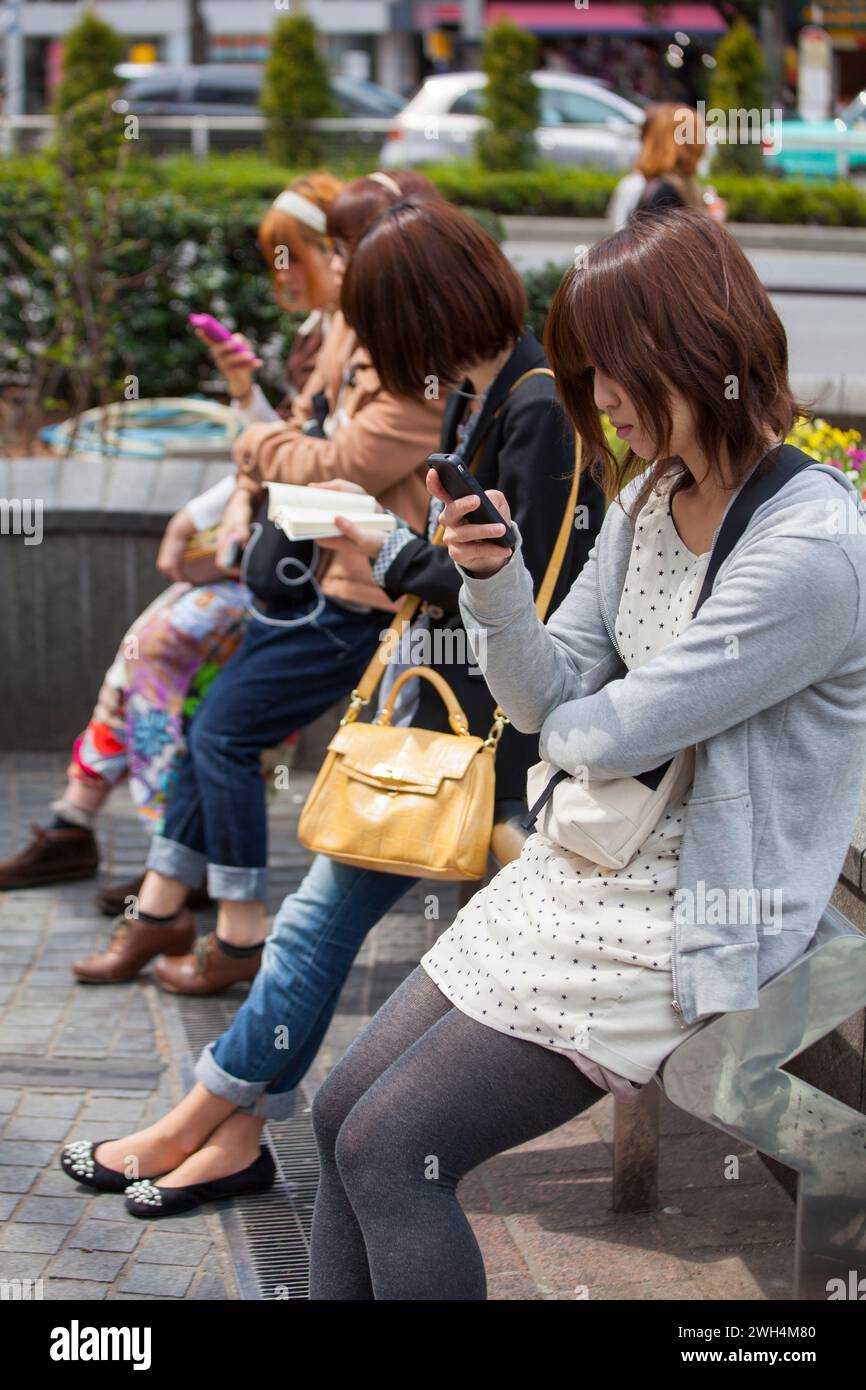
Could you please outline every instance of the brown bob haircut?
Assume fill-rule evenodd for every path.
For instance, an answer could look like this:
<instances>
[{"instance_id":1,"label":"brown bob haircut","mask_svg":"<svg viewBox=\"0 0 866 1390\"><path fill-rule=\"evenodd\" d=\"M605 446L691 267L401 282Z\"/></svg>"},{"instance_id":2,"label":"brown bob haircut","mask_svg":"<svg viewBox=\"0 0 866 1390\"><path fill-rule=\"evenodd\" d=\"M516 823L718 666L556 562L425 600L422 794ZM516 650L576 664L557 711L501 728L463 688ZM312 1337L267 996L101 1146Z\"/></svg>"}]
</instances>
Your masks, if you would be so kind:
<instances>
[{"instance_id":1,"label":"brown bob haircut","mask_svg":"<svg viewBox=\"0 0 866 1390\"><path fill-rule=\"evenodd\" d=\"M470 364L496 356L521 334L528 303L522 281L494 239L464 212L439 198L431 200L409 199L385 211L361 238L349 263L343 283L341 305L345 317L369 352L385 389L404 396L424 396L426 380L432 375L447 389L459 384Z\"/></svg>"},{"instance_id":2,"label":"brown bob haircut","mask_svg":"<svg viewBox=\"0 0 866 1390\"><path fill-rule=\"evenodd\" d=\"M670 173L692 178L705 150L705 138L697 111L690 107L671 103L660 103L648 107L641 136L641 147L636 168L648 181Z\"/></svg>"},{"instance_id":3,"label":"brown bob haircut","mask_svg":"<svg viewBox=\"0 0 866 1390\"><path fill-rule=\"evenodd\" d=\"M415 170L395 170L361 177L347 183L328 211L328 232L331 238L346 243L351 250L369 225L390 206L407 198L424 199L430 198L441 199L441 195L435 186L426 176Z\"/></svg>"},{"instance_id":4,"label":"brown bob haircut","mask_svg":"<svg viewBox=\"0 0 866 1390\"><path fill-rule=\"evenodd\" d=\"M671 390L683 395L693 415L696 442L712 465L726 453L737 486L765 451L768 432L783 440L803 408L794 401L789 382L786 332L753 267L730 233L702 212L679 208L633 218L625 228L590 249L565 275L553 300L545 332L546 355L555 373L559 395L607 496L613 499L643 463L630 449L619 461L606 442L593 396L593 368L612 378L630 398L643 428L656 440L656 454L632 510L636 515L661 475L684 469L682 486L692 477L681 460L670 458Z\"/></svg>"}]
</instances>

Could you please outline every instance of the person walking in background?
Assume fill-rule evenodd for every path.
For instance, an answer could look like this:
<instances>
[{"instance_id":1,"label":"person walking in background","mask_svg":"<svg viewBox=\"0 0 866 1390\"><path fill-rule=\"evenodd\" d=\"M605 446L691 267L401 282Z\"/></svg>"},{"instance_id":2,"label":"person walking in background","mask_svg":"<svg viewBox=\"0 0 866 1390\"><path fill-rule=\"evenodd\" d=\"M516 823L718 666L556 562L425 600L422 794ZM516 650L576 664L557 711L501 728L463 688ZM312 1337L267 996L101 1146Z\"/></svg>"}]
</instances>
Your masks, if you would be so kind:
<instances>
[{"instance_id":1,"label":"person walking in background","mask_svg":"<svg viewBox=\"0 0 866 1390\"><path fill-rule=\"evenodd\" d=\"M635 219L567 272L551 308L545 340L565 409L593 455L602 460L610 505L591 559L546 627L538 621L520 548L505 553L452 502L444 507L445 541L464 578L459 605L468 631L482 633L485 679L519 730L540 735L540 755L586 793L614 781L633 782L677 759L650 829L617 869L596 864L540 831L529 836L520 856L477 893L347 1051L315 1095L313 1114L321 1170L311 1242L311 1297L322 1300L484 1300L484 1260L457 1196L458 1181L479 1163L571 1120L604 1094L580 1061L586 1057L637 1083L647 1083L678 1044L710 1016L759 1008L759 987L807 950L844 862L866 772L866 513L855 485L840 472L782 444L800 410L790 391L785 331L749 260L726 230L691 208ZM762 487L697 613L714 544L729 510L754 480ZM784 919L762 930L756 903L783 888ZM598 413L605 410L629 451L618 463L604 440ZM702 910L703 894L736 905L721 917ZM508 521L506 498L494 489L488 495ZM735 400L724 389L733 370L741 387Z\"/></svg>"},{"instance_id":2,"label":"person walking in background","mask_svg":"<svg viewBox=\"0 0 866 1390\"><path fill-rule=\"evenodd\" d=\"M465 214L440 201L395 206L371 228L354 253L345 289L346 312L362 338L374 342L383 331L380 302L401 306L389 319L377 360L382 381L399 397L434 365L444 381L453 381L443 419L440 447L473 465L480 484L502 490L521 529L524 559L538 590L565 520L570 523L552 602L564 596L587 560L604 515L604 496L588 472L582 473L572 519L575 439L561 411L541 346L525 323L526 295L520 277L495 242ZM196 1071L197 1083L182 1102L148 1129L85 1151L94 1166L89 1185L120 1191L132 1156L141 1182L127 1200L135 1215L167 1216L210 1198L257 1187L272 1171L260 1148L263 1123L293 1114L299 1085L318 1051L349 970L367 933L413 884L412 877L342 864L319 854L299 888L282 902L249 995L226 1032L202 1052ZM327 542L333 549L361 557L391 598L416 593L426 604L402 639L402 657L418 650L420 634L429 634L428 651L457 698L473 734L487 736L494 721L494 703L479 669L468 659L457 600L461 579L444 546L433 542L442 508L433 498L423 530L401 525L387 538L344 522L344 539ZM497 800L522 802L527 767L535 758L535 742L506 725L495 757ZM417 679L400 691L394 722L447 731L444 707L427 682ZM187 994L211 991L205 953L200 958L164 959L156 967L160 982ZM380 708L399 673L411 661L391 660L379 688ZM83 1150L65 1151L62 1165L76 1178ZM288 1047L273 1045L287 1029Z\"/></svg>"},{"instance_id":3,"label":"person walking in background","mask_svg":"<svg viewBox=\"0 0 866 1390\"><path fill-rule=\"evenodd\" d=\"M706 143L697 112L693 108L672 103L658 103L648 108L641 134L641 147L634 171L620 180L611 198L606 215L613 231L620 230L634 213L656 211L669 207L689 207L702 210L721 222L725 220L726 206L711 187L702 187L695 174L705 151Z\"/></svg>"}]
</instances>

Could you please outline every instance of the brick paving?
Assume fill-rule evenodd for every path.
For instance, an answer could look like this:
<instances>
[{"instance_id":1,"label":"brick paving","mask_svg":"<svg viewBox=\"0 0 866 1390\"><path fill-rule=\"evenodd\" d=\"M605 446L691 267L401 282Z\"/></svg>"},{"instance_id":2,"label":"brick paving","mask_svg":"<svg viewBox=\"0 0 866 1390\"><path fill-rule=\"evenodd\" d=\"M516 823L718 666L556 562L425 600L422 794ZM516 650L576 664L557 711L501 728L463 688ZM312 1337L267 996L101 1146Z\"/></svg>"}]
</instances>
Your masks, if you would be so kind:
<instances>
[{"instance_id":1,"label":"brick paving","mask_svg":"<svg viewBox=\"0 0 866 1390\"><path fill-rule=\"evenodd\" d=\"M56 1166L61 1146L74 1138L108 1139L150 1122L180 1099L190 1060L177 1027L176 1003L145 976L134 984L91 988L74 983L68 965L109 927L91 904L96 881L0 895L0 1280L42 1279L45 1299L139 1300L232 1299L240 1296L219 1214L211 1208L152 1225L127 1216L120 1196L94 1195L73 1185ZM663 1102L659 1210L626 1216L611 1211L612 1102L606 1098L572 1123L483 1165L463 1182L460 1193L484 1252L492 1300L705 1300L790 1298L793 1257L793 1205L753 1152ZM436 884L417 886L370 936L361 951L306 1089L311 1094L370 1016L454 915L455 886ZM62 756L1 755L0 856L15 852L62 783ZM310 777L298 773L272 806L272 909L299 880L306 861L292 829ZM119 790L99 823L104 879L127 879L140 867L145 844L124 789ZM226 1021L245 995L240 986L219 1001ZM740 1160L737 1180L728 1177L732 1155ZM201 927L209 930L213 915L200 914Z\"/></svg>"}]
</instances>

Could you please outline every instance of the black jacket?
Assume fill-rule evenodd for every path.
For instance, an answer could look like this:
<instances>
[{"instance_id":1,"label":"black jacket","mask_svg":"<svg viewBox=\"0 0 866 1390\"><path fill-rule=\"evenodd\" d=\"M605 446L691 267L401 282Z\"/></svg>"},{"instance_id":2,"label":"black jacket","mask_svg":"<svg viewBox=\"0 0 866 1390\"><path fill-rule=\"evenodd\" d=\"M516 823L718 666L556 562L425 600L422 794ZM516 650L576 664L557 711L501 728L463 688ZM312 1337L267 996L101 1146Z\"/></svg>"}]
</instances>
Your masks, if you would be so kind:
<instances>
[{"instance_id":1,"label":"black jacket","mask_svg":"<svg viewBox=\"0 0 866 1390\"><path fill-rule=\"evenodd\" d=\"M523 557L538 589L561 526L575 464L574 433L556 399L553 379L545 374L531 377L508 396L509 388L529 369L546 365L543 348L528 328L491 386L483 409L462 454L469 467L483 439L483 449L475 475L484 489L496 488L504 492L523 539ZM391 598L413 593L434 606L431 628L462 629L457 603L462 580L445 547L434 546L420 536L403 547L385 573L384 587ZM604 500L600 488L584 473L577 504L587 509L586 526L571 528L566 553L549 611L556 609L579 573L594 543L603 518ZM538 737L521 735L508 725L503 735L496 760L496 799L524 799L526 768L538 760ZM495 705L477 665L455 662L440 667L466 713L472 734L488 735ZM432 729L448 729L447 718L439 697L428 682L422 682L419 708L413 723ZM454 452L458 424L466 404L466 397L454 392L445 405L440 450ZM459 652L462 644L454 635L440 643L443 653Z\"/></svg>"}]
</instances>

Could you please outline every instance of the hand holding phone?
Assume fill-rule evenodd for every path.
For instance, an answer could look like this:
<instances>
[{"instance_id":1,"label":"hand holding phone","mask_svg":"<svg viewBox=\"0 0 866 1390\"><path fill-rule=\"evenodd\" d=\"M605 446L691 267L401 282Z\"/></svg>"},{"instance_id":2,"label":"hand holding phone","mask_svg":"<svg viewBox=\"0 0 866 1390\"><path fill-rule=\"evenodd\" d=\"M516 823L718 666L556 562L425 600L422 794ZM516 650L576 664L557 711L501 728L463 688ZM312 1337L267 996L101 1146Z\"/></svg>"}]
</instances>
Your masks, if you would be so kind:
<instances>
[{"instance_id":1,"label":"hand holding phone","mask_svg":"<svg viewBox=\"0 0 866 1390\"><path fill-rule=\"evenodd\" d=\"M218 320L209 314L189 314L188 320L192 327L204 335L209 342L215 344L222 344L235 340L235 334L227 328ZM250 349L238 341L237 348L238 354L251 361L255 360L255 353Z\"/></svg>"},{"instance_id":2,"label":"hand holding phone","mask_svg":"<svg viewBox=\"0 0 866 1390\"><path fill-rule=\"evenodd\" d=\"M495 534L487 533L477 540L488 540L510 551L516 546L516 532L498 509L474 476L457 455L433 454L428 458L428 465L435 472L440 484L450 499L454 501L469 497L477 499L476 506L460 509L460 516L467 519L461 524L469 524L474 527L504 526L504 530Z\"/></svg>"},{"instance_id":3,"label":"hand holding phone","mask_svg":"<svg viewBox=\"0 0 866 1390\"><path fill-rule=\"evenodd\" d=\"M490 577L509 562L517 537L510 523L511 517L507 499L500 491L493 489L479 497L477 483L454 499L444 484L440 470L434 463L441 461L443 456L434 456L427 477L427 486L432 495L445 503L440 520L445 529L444 540L453 561L471 577ZM453 489L462 491L465 480L444 466L442 472L448 477Z\"/></svg>"}]
</instances>

